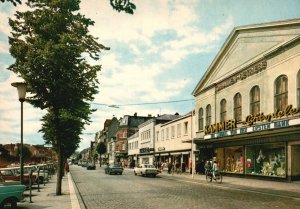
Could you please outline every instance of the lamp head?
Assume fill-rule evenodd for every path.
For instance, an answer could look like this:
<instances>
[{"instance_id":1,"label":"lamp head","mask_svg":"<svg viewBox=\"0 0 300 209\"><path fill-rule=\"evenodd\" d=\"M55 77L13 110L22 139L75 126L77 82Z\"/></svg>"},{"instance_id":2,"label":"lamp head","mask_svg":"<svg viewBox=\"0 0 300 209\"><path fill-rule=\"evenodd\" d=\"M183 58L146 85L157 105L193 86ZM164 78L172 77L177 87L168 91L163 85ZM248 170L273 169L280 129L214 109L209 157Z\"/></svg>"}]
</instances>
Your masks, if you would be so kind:
<instances>
[{"instance_id":1,"label":"lamp head","mask_svg":"<svg viewBox=\"0 0 300 209\"><path fill-rule=\"evenodd\" d=\"M17 88L19 99L20 102L24 102L25 101L26 93L26 89L27 87L25 82L15 82L11 84L12 86Z\"/></svg>"}]
</instances>

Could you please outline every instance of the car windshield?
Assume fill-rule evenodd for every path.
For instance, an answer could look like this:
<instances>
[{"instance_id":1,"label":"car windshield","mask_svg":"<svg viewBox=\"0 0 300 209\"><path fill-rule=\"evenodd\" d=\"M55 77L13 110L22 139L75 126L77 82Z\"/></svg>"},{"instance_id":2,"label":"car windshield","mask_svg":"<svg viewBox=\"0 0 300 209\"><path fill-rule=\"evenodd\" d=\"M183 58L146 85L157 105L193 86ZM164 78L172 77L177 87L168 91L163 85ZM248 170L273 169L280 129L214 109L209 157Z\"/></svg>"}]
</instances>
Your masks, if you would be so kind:
<instances>
[{"instance_id":1,"label":"car windshield","mask_svg":"<svg viewBox=\"0 0 300 209\"><path fill-rule=\"evenodd\" d=\"M111 167L122 167L118 164L112 164Z\"/></svg>"},{"instance_id":2,"label":"car windshield","mask_svg":"<svg viewBox=\"0 0 300 209\"><path fill-rule=\"evenodd\" d=\"M145 168L156 168L152 165L144 165Z\"/></svg>"}]
</instances>

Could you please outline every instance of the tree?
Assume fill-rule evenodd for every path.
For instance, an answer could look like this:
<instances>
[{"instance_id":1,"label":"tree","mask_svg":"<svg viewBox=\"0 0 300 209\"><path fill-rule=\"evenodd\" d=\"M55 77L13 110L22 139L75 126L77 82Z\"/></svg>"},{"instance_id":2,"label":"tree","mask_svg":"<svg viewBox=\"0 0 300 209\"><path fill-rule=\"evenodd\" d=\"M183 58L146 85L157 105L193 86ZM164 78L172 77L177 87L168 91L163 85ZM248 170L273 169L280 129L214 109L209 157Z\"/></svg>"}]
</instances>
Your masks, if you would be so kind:
<instances>
[{"instance_id":1,"label":"tree","mask_svg":"<svg viewBox=\"0 0 300 209\"><path fill-rule=\"evenodd\" d=\"M93 111L90 107L90 102L94 99L93 95L97 93L97 74L101 69L100 65L91 65L84 60L83 53L93 59L98 60L100 51L110 49L97 42L96 38L89 34L88 27L95 23L79 13L75 13L79 10L79 0L70 1L66 0L47 1L41 0L29 0L28 5L32 10L24 12L15 12L16 20L9 19L9 23L12 28L12 37L9 37L10 49L10 53L15 59L15 63L8 68L23 78L29 87L32 96L26 100L35 107L48 110L48 112L43 119L43 127L41 130L44 134L44 139L53 145L58 155L58 165L56 194L61 196L61 186L63 163L65 157L71 153L65 149L71 147L72 152L77 147L80 140L79 135L85 124L89 124L90 115ZM70 121L76 123L76 125L68 125ZM74 131L74 134L68 135Z\"/></svg>"},{"instance_id":2,"label":"tree","mask_svg":"<svg viewBox=\"0 0 300 209\"><path fill-rule=\"evenodd\" d=\"M26 101L33 105L34 107L47 110L47 114L42 119L43 122L41 131L46 142L52 144L58 155L58 165L56 194L61 196L61 187L63 163L64 159L77 148L80 141L79 135L83 129L85 125L90 123L90 114L94 111L90 106L90 102L94 100L94 96L98 91L98 85L97 74L101 69L101 65L91 65L83 57L89 57L95 60L99 60L99 54L101 50L109 50L109 48L97 42L96 38L89 34L88 26L93 26L94 22L79 13L79 8L80 0L28 0L26 4L30 7L30 11L22 12L17 11L15 15L16 19L9 19L9 23L12 29L11 37L9 37L10 51L11 55L15 58L15 63L8 68L24 79L28 86L31 96ZM135 5L128 0L111 0L111 4L118 12L123 11L132 15ZM7 0L7 1L20 3L20 0Z\"/></svg>"},{"instance_id":3,"label":"tree","mask_svg":"<svg viewBox=\"0 0 300 209\"><path fill-rule=\"evenodd\" d=\"M76 156L76 160L81 160L82 158L82 154L80 153Z\"/></svg>"},{"instance_id":4,"label":"tree","mask_svg":"<svg viewBox=\"0 0 300 209\"><path fill-rule=\"evenodd\" d=\"M21 0L5 0L8 2L14 3L13 4L15 7L17 4L21 4ZM4 0L0 0L1 2L5 2L6 1Z\"/></svg>"},{"instance_id":5,"label":"tree","mask_svg":"<svg viewBox=\"0 0 300 209\"><path fill-rule=\"evenodd\" d=\"M30 150L27 146L23 146L23 150L22 155L23 153L23 158L24 160L28 160L31 159L32 154ZM16 152L17 156L20 156L21 150L21 149L22 148L18 147Z\"/></svg>"},{"instance_id":6,"label":"tree","mask_svg":"<svg viewBox=\"0 0 300 209\"><path fill-rule=\"evenodd\" d=\"M107 151L106 146L104 142L101 142L97 145L96 150L97 152L100 156L100 162L99 163L101 168L101 155L105 154Z\"/></svg>"}]
</instances>

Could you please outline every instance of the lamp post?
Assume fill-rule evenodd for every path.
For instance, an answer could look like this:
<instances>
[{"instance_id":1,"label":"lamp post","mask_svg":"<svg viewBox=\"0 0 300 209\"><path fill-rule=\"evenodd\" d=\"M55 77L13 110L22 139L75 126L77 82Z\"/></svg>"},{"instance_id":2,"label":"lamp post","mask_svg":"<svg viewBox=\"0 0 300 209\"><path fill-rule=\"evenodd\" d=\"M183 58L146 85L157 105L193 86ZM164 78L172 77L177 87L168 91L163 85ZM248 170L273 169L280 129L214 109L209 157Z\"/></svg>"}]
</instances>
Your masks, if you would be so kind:
<instances>
[{"instance_id":1,"label":"lamp post","mask_svg":"<svg viewBox=\"0 0 300 209\"><path fill-rule=\"evenodd\" d=\"M15 82L11 84L12 86L17 88L19 100L21 103L21 141L20 158L20 183L23 184L24 170L23 172L24 167L23 158L23 102L25 101L26 93L26 83L22 82Z\"/></svg>"}]
</instances>

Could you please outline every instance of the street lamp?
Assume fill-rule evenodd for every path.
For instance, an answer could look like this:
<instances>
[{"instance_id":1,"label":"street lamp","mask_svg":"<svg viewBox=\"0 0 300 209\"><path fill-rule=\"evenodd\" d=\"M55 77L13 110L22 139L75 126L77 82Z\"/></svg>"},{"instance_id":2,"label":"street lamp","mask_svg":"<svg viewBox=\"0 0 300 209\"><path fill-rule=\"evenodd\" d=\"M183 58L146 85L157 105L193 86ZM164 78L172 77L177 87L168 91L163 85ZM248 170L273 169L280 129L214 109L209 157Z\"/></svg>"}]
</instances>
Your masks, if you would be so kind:
<instances>
[{"instance_id":1,"label":"street lamp","mask_svg":"<svg viewBox=\"0 0 300 209\"><path fill-rule=\"evenodd\" d=\"M23 156L23 102L25 101L26 93L26 83L22 82L15 82L11 84L12 86L17 88L19 100L21 103L21 142L20 159L20 183L23 184L24 174L23 167L24 169Z\"/></svg>"}]
</instances>

